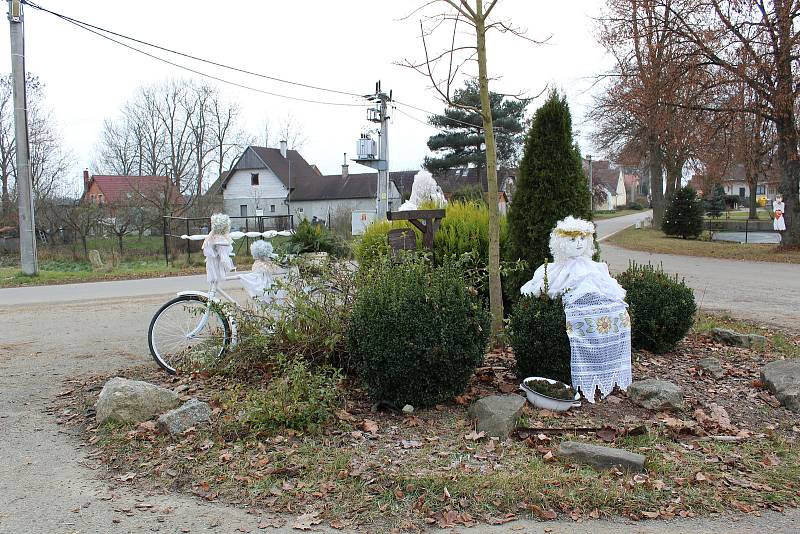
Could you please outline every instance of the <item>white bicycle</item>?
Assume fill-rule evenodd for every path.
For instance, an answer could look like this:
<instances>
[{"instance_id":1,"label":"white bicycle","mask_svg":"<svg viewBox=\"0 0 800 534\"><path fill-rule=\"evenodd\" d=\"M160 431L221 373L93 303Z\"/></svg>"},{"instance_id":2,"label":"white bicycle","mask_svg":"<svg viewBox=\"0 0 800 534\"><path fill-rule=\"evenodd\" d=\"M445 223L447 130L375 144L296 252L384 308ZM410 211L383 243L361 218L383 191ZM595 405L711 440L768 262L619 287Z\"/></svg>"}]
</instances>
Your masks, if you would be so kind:
<instances>
[{"instance_id":1,"label":"white bicycle","mask_svg":"<svg viewBox=\"0 0 800 534\"><path fill-rule=\"evenodd\" d=\"M226 303L239 309L243 309L236 299L223 289L217 281L211 281L207 291L188 290L177 293L177 296L166 303L156 312L151 321L148 332L148 343L151 354L160 367L170 374L176 374L179 369L193 364L217 360L230 348L236 345L237 336L235 319L226 310ZM290 235L290 232L266 231L268 232L231 232L230 236L234 241L243 237L256 238L261 237L270 238L280 235ZM225 281L241 281L245 273L236 273L224 277ZM184 235L180 238L196 241L205 239L205 235Z\"/></svg>"}]
</instances>

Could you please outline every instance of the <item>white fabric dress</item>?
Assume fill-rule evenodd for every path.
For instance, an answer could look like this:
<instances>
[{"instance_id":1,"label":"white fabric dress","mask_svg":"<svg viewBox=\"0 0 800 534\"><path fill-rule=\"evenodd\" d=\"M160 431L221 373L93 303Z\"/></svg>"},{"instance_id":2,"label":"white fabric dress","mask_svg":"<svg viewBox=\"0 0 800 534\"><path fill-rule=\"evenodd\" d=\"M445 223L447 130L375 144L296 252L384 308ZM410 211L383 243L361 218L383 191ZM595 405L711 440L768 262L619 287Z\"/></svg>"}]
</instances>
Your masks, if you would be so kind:
<instances>
[{"instance_id":1,"label":"white fabric dress","mask_svg":"<svg viewBox=\"0 0 800 534\"><path fill-rule=\"evenodd\" d=\"M234 265L231 256L233 248L229 236L225 235L217 235L210 233L203 242L202 249L205 257L207 276L207 281L210 283L223 281L225 277L234 269Z\"/></svg>"},{"instance_id":2,"label":"white fabric dress","mask_svg":"<svg viewBox=\"0 0 800 534\"><path fill-rule=\"evenodd\" d=\"M775 216L773 220L773 227L775 231L784 231L786 230L784 214L785 209L785 205L783 201L779 202L773 202L773 209Z\"/></svg>"},{"instance_id":3,"label":"white fabric dress","mask_svg":"<svg viewBox=\"0 0 800 534\"><path fill-rule=\"evenodd\" d=\"M266 261L256 260L252 267L252 272L240 275L239 277L244 288L251 298L255 298L265 303L269 301L272 295L272 288L274 284L274 277L279 272L274 263L270 261Z\"/></svg>"},{"instance_id":4,"label":"white fabric dress","mask_svg":"<svg viewBox=\"0 0 800 534\"><path fill-rule=\"evenodd\" d=\"M571 348L571 372L573 388L582 392L587 400L593 403L595 390L599 388L602 398L612 392L615 385L624 390L632 383L630 329L630 321L625 300L625 290L610 275L606 263L595 262L583 255L547 265L548 293L549 298L562 297L567 322L566 326ZM544 291L545 265L536 270L532 279L520 289L523 294L538 296Z\"/></svg>"}]
</instances>

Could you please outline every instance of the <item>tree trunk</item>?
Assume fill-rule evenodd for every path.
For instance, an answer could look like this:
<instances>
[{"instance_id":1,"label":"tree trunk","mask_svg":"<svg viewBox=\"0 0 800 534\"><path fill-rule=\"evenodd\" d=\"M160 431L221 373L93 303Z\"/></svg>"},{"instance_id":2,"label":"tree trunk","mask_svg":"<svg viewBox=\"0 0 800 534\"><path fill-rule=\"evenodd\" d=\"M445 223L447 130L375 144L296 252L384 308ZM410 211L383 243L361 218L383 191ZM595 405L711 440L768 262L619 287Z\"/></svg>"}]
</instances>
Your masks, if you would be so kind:
<instances>
[{"instance_id":1,"label":"tree trunk","mask_svg":"<svg viewBox=\"0 0 800 534\"><path fill-rule=\"evenodd\" d=\"M665 201L663 183L663 175L662 154L660 145L655 139L651 139L648 145L648 164L650 179L650 192L653 211L653 227L657 229L661 229L665 208Z\"/></svg>"},{"instance_id":2,"label":"tree trunk","mask_svg":"<svg viewBox=\"0 0 800 534\"><path fill-rule=\"evenodd\" d=\"M118 234L118 242L120 254L120 257L123 253L123 236L122 234Z\"/></svg>"},{"instance_id":3,"label":"tree trunk","mask_svg":"<svg viewBox=\"0 0 800 534\"><path fill-rule=\"evenodd\" d=\"M755 220L758 218L757 211L757 184L758 180L756 175L748 169L746 169L746 179L749 189L749 212L748 219Z\"/></svg>"},{"instance_id":4,"label":"tree trunk","mask_svg":"<svg viewBox=\"0 0 800 534\"><path fill-rule=\"evenodd\" d=\"M88 260L88 248L87 239L86 235L81 235L81 239L83 247L84 253L84 259Z\"/></svg>"},{"instance_id":5,"label":"tree trunk","mask_svg":"<svg viewBox=\"0 0 800 534\"><path fill-rule=\"evenodd\" d=\"M778 190L782 194L785 205L785 211L784 215L786 227L786 231L782 233L782 247L795 247L800 246L800 200L797 195L800 187L800 161L798 161L798 136L793 116L776 120L776 126L778 134L777 149L778 164L781 170L781 182Z\"/></svg>"},{"instance_id":6,"label":"tree trunk","mask_svg":"<svg viewBox=\"0 0 800 534\"><path fill-rule=\"evenodd\" d=\"M488 232L489 237L488 266L490 302L490 309L492 316L492 332L495 337L503 330L503 312L502 289L500 274L500 261L498 187L496 159L496 149L490 101L489 97L485 35L486 31L482 0L476 0L476 27L480 96L484 129L485 133L488 192L489 227Z\"/></svg>"}]
</instances>

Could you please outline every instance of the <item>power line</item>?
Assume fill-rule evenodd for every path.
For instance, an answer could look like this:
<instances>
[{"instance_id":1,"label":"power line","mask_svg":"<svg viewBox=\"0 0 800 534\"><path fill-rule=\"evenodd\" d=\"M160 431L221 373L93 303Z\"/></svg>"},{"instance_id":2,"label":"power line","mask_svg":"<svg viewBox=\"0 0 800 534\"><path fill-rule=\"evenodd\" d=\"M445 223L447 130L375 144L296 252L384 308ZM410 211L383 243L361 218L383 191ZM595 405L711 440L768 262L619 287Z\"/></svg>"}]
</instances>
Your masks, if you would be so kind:
<instances>
[{"instance_id":1,"label":"power line","mask_svg":"<svg viewBox=\"0 0 800 534\"><path fill-rule=\"evenodd\" d=\"M435 113L413 105L398 101L394 98L393 103L431 115L440 115L439 113ZM457 123L462 124L470 128L483 130L483 126L474 124L451 117L447 117L448 120ZM399 109L395 108L398 111L415 120L422 122ZM493 126L494 131L505 131L505 129L501 127ZM446 131L437 127L427 124L430 126L440 131L447 133Z\"/></svg>"},{"instance_id":2,"label":"power line","mask_svg":"<svg viewBox=\"0 0 800 534\"><path fill-rule=\"evenodd\" d=\"M365 104L322 101L280 94L256 88L221 78L171 61L113 38L100 32L104 32L148 46L199 61L236 71L284 83L361 98L363 95L330 89L286 80L244 70L179 52L155 45L83 22L57 13L44 8L27 0L23 0L23 3L33 8L53 15L79 28L124 47L156 60L201 76L234 86L268 95L302 102L338 106L361 107Z\"/></svg>"}]
</instances>

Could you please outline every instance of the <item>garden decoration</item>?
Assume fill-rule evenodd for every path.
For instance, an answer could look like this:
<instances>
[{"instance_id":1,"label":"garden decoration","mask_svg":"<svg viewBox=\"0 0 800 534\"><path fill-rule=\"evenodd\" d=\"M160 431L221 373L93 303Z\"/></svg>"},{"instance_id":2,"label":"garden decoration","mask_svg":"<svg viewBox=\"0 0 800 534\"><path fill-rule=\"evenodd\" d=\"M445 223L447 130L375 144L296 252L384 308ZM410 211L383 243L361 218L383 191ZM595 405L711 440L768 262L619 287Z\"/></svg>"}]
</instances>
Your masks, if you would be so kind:
<instances>
[{"instance_id":1,"label":"garden decoration","mask_svg":"<svg viewBox=\"0 0 800 534\"><path fill-rule=\"evenodd\" d=\"M441 188L434 179L431 173L425 170L420 170L414 177L410 198L399 207L399 211L410 211L419 210L422 205L427 202L431 202L438 207L444 207L447 203Z\"/></svg>"},{"instance_id":2,"label":"garden decoration","mask_svg":"<svg viewBox=\"0 0 800 534\"><path fill-rule=\"evenodd\" d=\"M784 214L785 209L785 205L783 201L782 196L777 196L773 204L774 217L773 222L773 227L775 231L785 231L786 229Z\"/></svg>"},{"instance_id":3,"label":"garden decoration","mask_svg":"<svg viewBox=\"0 0 800 534\"><path fill-rule=\"evenodd\" d=\"M235 268L231 257L232 249L232 242L230 234L231 230L231 221L229 216L221 213L211 215L211 231L205 238L202 245L203 253L206 259L207 282L222 282L226 275Z\"/></svg>"},{"instance_id":4,"label":"garden decoration","mask_svg":"<svg viewBox=\"0 0 800 534\"><path fill-rule=\"evenodd\" d=\"M562 297L567 322L566 327L571 349L571 372L573 388L581 391L589 402L594 402L595 391L599 389L602 398L611 393L615 385L625 390L632 381L631 366L631 330L624 289L610 276L607 264L591 260L595 251L593 242L594 226L591 222L569 216L557 223L550 235L549 246L554 262L539 267L531 280L521 287L521 293L535 297L544 294L551 298Z\"/></svg>"},{"instance_id":5,"label":"garden decoration","mask_svg":"<svg viewBox=\"0 0 800 534\"><path fill-rule=\"evenodd\" d=\"M273 253L273 246L269 241L263 240L256 240L251 244L250 249L254 262L250 273L242 274L239 277L244 288L251 298L257 299L263 302L267 301L270 290L274 282L274 277L279 271L278 267L272 260L278 256Z\"/></svg>"}]
</instances>

